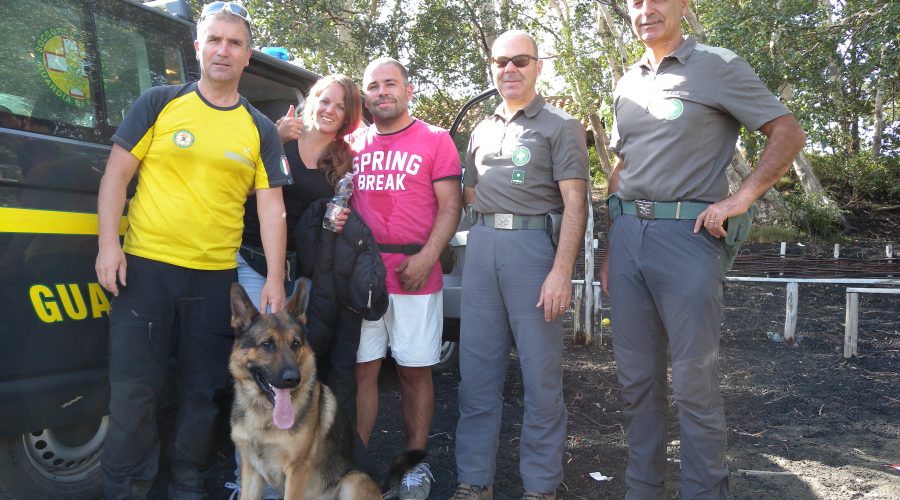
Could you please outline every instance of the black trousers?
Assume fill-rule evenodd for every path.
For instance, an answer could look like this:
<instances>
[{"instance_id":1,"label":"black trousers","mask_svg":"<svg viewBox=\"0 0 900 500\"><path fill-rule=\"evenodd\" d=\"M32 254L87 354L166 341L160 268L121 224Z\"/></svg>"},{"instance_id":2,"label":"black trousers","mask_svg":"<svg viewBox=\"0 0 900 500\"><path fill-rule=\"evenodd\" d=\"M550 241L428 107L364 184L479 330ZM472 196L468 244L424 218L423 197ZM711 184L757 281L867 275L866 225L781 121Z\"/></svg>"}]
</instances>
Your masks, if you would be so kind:
<instances>
[{"instance_id":1,"label":"black trousers","mask_svg":"<svg viewBox=\"0 0 900 500\"><path fill-rule=\"evenodd\" d=\"M141 498L147 494L158 471L160 443L156 420L156 406L165 384L172 355L176 358L177 412L173 441L168 450L172 464L173 480L169 487L169 498L203 498L204 484L220 410L219 399L229 387L228 359L234 342L230 321L230 285L237 280L235 270L207 271L188 269L127 254L127 284L112 302L109 341L110 423L102 457L102 466L105 479L104 496L109 499Z\"/></svg>"},{"instance_id":2,"label":"black trousers","mask_svg":"<svg viewBox=\"0 0 900 500\"><path fill-rule=\"evenodd\" d=\"M310 344L316 354L317 370L320 381L331 389L335 396L339 411L343 412L350 421L353 435L353 457L356 467L375 478L380 479L382 472L374 463L367 449L356 433L356 376L355 372L356 356L360 338L361 316L338 305L333 329L318 328L321 323L312 320L308 331ZM308 318L313 319L309 316L317 313L308 310Z\"/></svg>"}]
</instances>

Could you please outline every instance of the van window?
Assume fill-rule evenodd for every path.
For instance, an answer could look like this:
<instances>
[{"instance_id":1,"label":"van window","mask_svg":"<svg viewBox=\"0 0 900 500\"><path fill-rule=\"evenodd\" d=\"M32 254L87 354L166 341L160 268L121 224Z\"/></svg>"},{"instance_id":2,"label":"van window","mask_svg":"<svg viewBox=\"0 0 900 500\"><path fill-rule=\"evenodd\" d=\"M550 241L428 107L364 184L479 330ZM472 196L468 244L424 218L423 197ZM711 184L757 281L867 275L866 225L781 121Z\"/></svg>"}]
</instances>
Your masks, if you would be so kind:
<instances>
[{"instance_id":1,"label":"van window","mask_svg":"<svg viewBox=\"0 0 900 500\"><path fill-rule=\"evenodd\" d=\"M93 127L95 123L95 111L92 98L91 66L93 62L89 54L90 33L86 31L85 12L81 5L47 0L33 0L26 2L4 2L4 12L0 20L0 52L3 56L0 76L0 111L35 120L45 120L83 127Z\"/></svg>"},{"instance_id":2,"label":"van window","mask_svg":"<svg viewBox=\"0 0 900 500\"><path fill-rule=\"evenodd\" d=\"M137 26L126 20L117 19L99 12L95 17L95 22L108 124L115 127L121 123L129 107L142 92L154 86L185 83L186 79L184 63L179 45L169 36L145 26Z\"/></svg>"},{"instance_id":3,"label":"van window","mask_svg":"<svg viewBox=\"0 0 900 500\"><path fill-rule=\"evenodd\" d=\"M51 0L3 2L4 12L0 20L0 55L0 125L36 132L79 138L107 139L108 127L114 128L120 124L128 108L142 92L153 86L184 83L187 79L181 39L172 35L172 25L158 15L141 12L136 16L133 9L109 9L115 13L88 10L83 2ZM101 87L97 82L98 74L102 84L102 94L94 95ZM106 102L101 105L96 101L102 96ZM107 118L98 124L98 116ZM72 126L83 129L78 133Z\"/></svg>"}]
</instances>

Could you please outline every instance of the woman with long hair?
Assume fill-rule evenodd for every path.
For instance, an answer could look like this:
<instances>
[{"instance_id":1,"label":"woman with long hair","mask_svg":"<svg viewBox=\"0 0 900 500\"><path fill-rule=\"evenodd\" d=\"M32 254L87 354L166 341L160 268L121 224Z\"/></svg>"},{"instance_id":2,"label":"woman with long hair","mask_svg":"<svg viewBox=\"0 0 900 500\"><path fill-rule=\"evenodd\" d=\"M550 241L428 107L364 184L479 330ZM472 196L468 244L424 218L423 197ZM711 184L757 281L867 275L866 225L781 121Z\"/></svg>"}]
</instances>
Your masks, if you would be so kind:
<instances>
[{"instance_id":1,"label":"woman with long hair","mask_svg":"<svg viewBox=\"0 0 900 500\"><path fill-rule=\"evenodd\" d=\"M335 184L351 167L353 154L344 137L354 131L361 121L362 109L360 93L355 83L348 77L338 74L323 77L313 85L305 102L300 118L295 118L292 105L285 117L279 121L279 132L284 143L284 151L293 179L293 185L282 187L287 219L287 251L289 256L296 254L293 230L303 214L312 202L322 198L330 198L334 193ZM245 205L244 230L242 244L238 262L239 281L254 302L258 300L260 291L265 281L265 257L262 251L255 196L251 196ZM296 276L288 276L290 292L293 288ZM296 270L296 263L291 263L291 270Z\"/></svg>"},{"instance_id":2,"label":"woman with long hair","mask_svg":"<svg viewBox=\"0 0 900 500\"><path fill-rule=\"evenodd\" d=\"M299 276L294 230L309 206L318 200L332 198L337 180L352 169L353 152L344 137L353 132L361 122L362 112L361 94L356 84L346 75L334 74L320 78L310 89L299 117L295 117L294 106L290 106L286 115L278 121L279 134L284 142L284 152L294 183L282 188L286 212L287 234L286 292L290 295L300 279L312 280L312 276ZM244 230L242 243L238 258L238 280L257 307L266 274L266 262L261 243L255 196L250 196L245 206ZM354 383L350 386L335 379L332 385L340 400L352 404L355 399L355 383L352 373L334 378L349 378ZM236 449L236 483L226 483L226 487L240 492L240 458ZM355 360L356 349L351 343L342 344L340 348L349 351L344 355ZM264 499L281 498L280 494L266 484ZM349 211L345 209L338 225L341 229ZM327 379L328 373L320 373L320 378ZM353 408L344 408L348 413L353 414ZM355 330L357 345L359 328Z\"/></svg>"}]
</instances>

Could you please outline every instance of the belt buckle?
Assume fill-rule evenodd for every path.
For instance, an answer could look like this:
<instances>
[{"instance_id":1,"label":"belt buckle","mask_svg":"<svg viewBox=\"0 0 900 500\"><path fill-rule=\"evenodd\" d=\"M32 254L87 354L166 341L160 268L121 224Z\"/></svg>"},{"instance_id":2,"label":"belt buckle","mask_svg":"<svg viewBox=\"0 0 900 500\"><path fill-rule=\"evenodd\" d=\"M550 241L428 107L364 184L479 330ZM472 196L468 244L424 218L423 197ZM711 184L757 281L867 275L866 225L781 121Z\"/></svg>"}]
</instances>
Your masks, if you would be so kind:
<instances>
[{"instance_id":1,"label":"belt buckle","mask_svg":"<svg viewBox=\"0 0 900 500\"><path fill-rule=\"evenodd\" d=\"M496 229L506 229L508 230L513 229L513 214L504 214L494 213L494 222L493 227Z\"/></svg>"},{"instance_id":2,"label":"belt buckle","mask_svg":"<svg viewBox=\"0 0 900 500\"><path fill-rule=\"evenodd\" d=\"M636 208L636 214L639 218L644 219L648 219L650 220L655 219L655 209L653 201L645 200L636 200L634 201Z\"/></svg>"}]
</instances>

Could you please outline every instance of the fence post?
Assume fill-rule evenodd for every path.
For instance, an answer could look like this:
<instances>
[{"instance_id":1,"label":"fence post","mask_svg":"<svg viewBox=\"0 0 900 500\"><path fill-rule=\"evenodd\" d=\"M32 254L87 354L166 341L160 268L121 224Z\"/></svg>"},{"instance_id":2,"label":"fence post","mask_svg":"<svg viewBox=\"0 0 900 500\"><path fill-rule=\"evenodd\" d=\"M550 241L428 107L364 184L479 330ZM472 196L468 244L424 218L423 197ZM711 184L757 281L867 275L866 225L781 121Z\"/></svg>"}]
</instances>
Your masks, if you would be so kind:
<instances>
[{"instance_id":1,"label":"fence post","mask_svg":"<svg viewBox=\"0 0 900 500\"><path fill-rule=\"evenodd\" d=\"M858 318L858 300L859 294L847 291L846 296L845 329L844 350L844 357L849 358L857 354Z\"/></svg>"},{"instance_id":2,"label":"fence post","mask_svg":"<svg viewBox=\"0 0 900 500\"><path fill-rule=\"evenodd\" d=\"M799 297L799 284L795 281L787 282L786 305L786 314L784 336L786 343L793 343L795 338L797 321L797 316Z\"/></svg>"},{"instance_id":3,"label":"fence post","mask_svg":"<svg viewBox=\"0 0 900 500\"><path fill-rule=\"evenodd\" d=\"M593 242L593 220L592 189L588 182L587 195L587 220L584 237L584 284L581 296L576 298L575 321L575 337L576 343L587 345L593 344L593 331L594 323L593 318L594 302L593 285L594 265Z\"/></svg>"}]
</instances>

